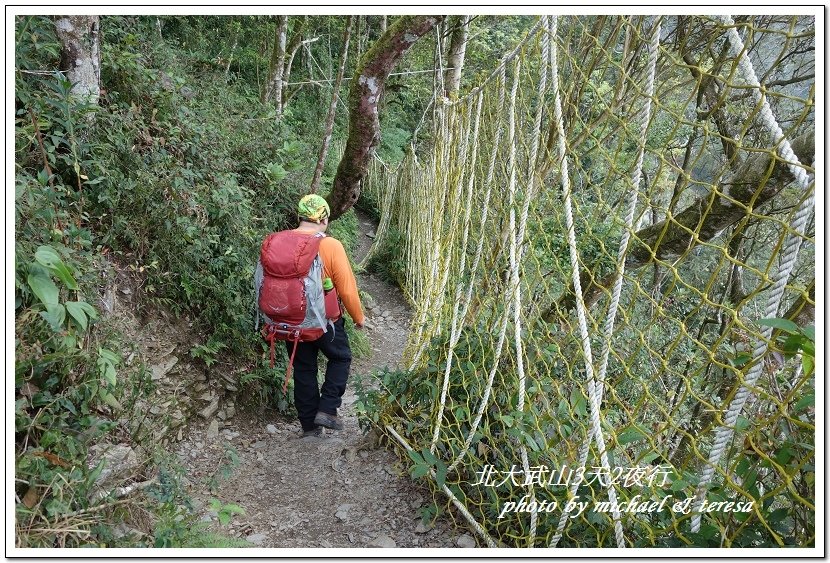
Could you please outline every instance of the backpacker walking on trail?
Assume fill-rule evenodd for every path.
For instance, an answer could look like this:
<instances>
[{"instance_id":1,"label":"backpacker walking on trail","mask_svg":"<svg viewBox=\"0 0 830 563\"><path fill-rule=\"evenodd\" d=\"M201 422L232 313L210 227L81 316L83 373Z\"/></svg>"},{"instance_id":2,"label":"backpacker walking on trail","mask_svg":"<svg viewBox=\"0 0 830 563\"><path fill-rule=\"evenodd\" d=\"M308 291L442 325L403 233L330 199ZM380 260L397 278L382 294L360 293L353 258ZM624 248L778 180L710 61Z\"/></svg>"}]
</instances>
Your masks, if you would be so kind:
<instances>
[{"instance_id":1,"label":"backpacker walking on trail","mask_svg":"<svg viewBox=\"0 0 830 563\"><path fill-rule=\"evenodd\" d=\"M358 329L362 329L365 321L354 275L341 242L325 234L329 221L330 209L325 199L314 193L301 198L298 206L299 228L269 234L263 242L255 277L258 307L265 320L262 334L271 346L271 361L273 366L275 340L285 340L290 360L283 389L285 393L293 364L294 372L294 399L304 436L323 434L321 427L343 430L343 423L337 415L346 386L352 357L342 315L341 300ZM328 363L322 388L317 384L318 350L326 356Z\"/></svg>"}]
</instances>

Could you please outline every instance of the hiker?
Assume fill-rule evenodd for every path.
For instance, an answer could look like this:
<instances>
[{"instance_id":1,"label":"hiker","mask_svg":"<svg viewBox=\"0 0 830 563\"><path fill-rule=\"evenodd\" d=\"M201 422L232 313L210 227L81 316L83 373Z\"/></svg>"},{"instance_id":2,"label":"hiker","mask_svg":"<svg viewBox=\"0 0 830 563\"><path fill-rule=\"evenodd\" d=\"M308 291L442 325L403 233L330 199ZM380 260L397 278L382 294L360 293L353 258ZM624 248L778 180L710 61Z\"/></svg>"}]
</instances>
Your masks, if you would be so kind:
<instances>
[{"instance_id":1,"label":"hiker","mask_svg":"<svg viewBox=\"0 0 830 563\"><path fill-rule=\"evenodd\" d=\"M299 228L270 234L263 242L255 280L259 310L266 320L263 335L271 345L271 361L274 365L274 340L285 340L290 361L283 389L285 393L293 364L294 374L294 400L302 430L302 436L322 436L322 427L342 431L343 423L337 413L346 387L352 356L342 314L343 305L358 329L362 329L365 321L354 275L342 243L325 234L329 222L330 208L323 197L310 193L301 199L298 206ZM329 359L322 388L318 384L318 351Z\"/></svg>"}]
</instances>

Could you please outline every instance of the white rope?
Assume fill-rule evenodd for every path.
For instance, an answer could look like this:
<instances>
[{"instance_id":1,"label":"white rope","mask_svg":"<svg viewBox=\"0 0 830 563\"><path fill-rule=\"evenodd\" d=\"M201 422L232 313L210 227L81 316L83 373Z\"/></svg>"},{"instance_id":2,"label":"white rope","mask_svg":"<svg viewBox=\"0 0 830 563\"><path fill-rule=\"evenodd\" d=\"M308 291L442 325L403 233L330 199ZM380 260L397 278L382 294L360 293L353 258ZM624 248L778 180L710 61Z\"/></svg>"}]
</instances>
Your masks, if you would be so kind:
<instances>
[{"instance_id":1,"label":"white rope","mask_svg":"<svg viewBox=\"0 0 830 563\"><path fill-rule=\"evenodd\" d=\"M398 182L393 181L397 174L390 173L389 167L378 158L374 158L371 170L368 175L372 193L378 198L380 209L380 218L371 247L359 264L359 268L365 268L374 256L379 248L384 244L388 236L392 215L393 203L396 199ZM381 182L384 186L381 198L380 188L374 186Z\"/></svg>"},{"instance_id":2,"label":"white rope","mask_svg":"<svg viewBox=\"0 0 830 563\"><path fill-rule=\"evenodd\" d=\"M656 16L652 24L651 35L648 47L649 56L645 103L639 114L639 136L638 141L639 149L636 164L631 179L631 192L625 222L625 226L619 246L617 258L617 271L604 329L603 347L597 377L599 384L599 393L601 401L604 388L604 384L610 353L612 337L619 303L625 270L625 259L631 234L637 231L638 227L634 225L634 218L638 197L644 159L646 135L651 116L651 109L655 86L656 65L658 57L661 27L660 18Z\"/></svg>"},{"instance_id":3,"label":"white rope","mask_svg":"<svg viewBox=\"0 0 830 563\"><path fill-rule=\"evenodd\" d=\"M444 98L442 102L446 105L453 105L461 103L475 96L480 92L497 76L504 73L507 64L515 58L523 47L542 27L542 21L540 18L527 33L526 35L512 51L500 59L498 66L477 86L464 96L454 101Z\"/></svg>"},{"instance_id":4,"label":"white rope","mask_svg":"<svg viewBox=\"0 0 830 563\"><path fill-rule=\"evenodd\" d=\"M489 400L499 362L500 361L508 324L508 316L504 314L492 365L481 401L464 446L448 468L448 472L453 471L469 450ZM503 66L500 78L500 90L498 120L496 127L496 131L485 183L486 191L482 208L482 216L480 222L482 230L487 221L496 162L503 130L503 120L505 100L505 70ZM480 235L476 251L474 262L471 268L471 281L468 285L462 312L460 316L463 320L466 316L471 300L473 285L483 251L485 237Z\"/></svg>"},{"instance_id":5,"label":"white rope","mask_svg":"<svg viewBox=\"0 0 830 563\"><path fill-rule=\"evenodd\" d=\"M490 548L499 547L497 543L475 519L465 506L458 499L451 489L444 484L442 487L443 492L447 495L459 511L473 528L485 541ZM404 438L389 424L385 425L386 430L392 434L398 442L402 444L407 451L415 451L405 438ZM433 478L435 478L435 470L431 468L430 472Z\"/></svg>"},{"instance_id":6,"label":"white rope","mask_svg":"<svg viewBox=\"0 0 830 563\"><path fill-rule=\"evenodd\" d=\"M434 432L430 447L430 452L434 453L438 442L449 385L450 375L453 364L454 351L460 337L463 317L459 315L463 285L463 278L466 268L466 254L463 250L466 246L468 240L472 206L472 197L475 175L471 171L469 178L465 201L467 202L464 212L464 231L462 236L460 265L457 273L459 280L456 286L451 323L450 339L443 378L442 391L438 415L436 419ZM473 147L470 168L474 172L477 159L477 145L483 97L479 96L477 102L473 131ZM450 269L448 263L446 273Z\"/></svg>"},{"instance_id":7,"label":"white rope","mask_svg":"<svg viewBox=\"0 0 830 563\"><path fill-rule=\"evenodd\" d=\"M510 253L511 283L513 294L514 345L516 354L516 368L518 376L518 392L517 411L522 414L525 409L526 393L526 375L524 367L524 349L522 337L522 297L520 279L521 248L523 247L530 205L535 195L537 182L536 163L541 136L541 125L544 108L544 100L547 87L547 63L550 38L549 33L542 33L542 60L538 93L538 103L531 143L528 171L528 188L525 193L522 211L515 231L513 230L515 219L516 172L515 149L511 145L510 214L510 229L514 236L511 242ZM538 513L533 510L531 517L528 546L533 547L536 536ZM530 475L530 468L526 445L523 440L519 449L525 475ZM535 502L535 491L531 484L529 491L531 502ZM543 15L541 19L543 28L547 31L548 17ZM515 73L519 74L519 62L518 58Z\"/></svg>"},{"instance_id":8,"label":"white rope","mask_svg":"<svg viewBox=\"0 0 830 563\"><path fill-rule=\"evenodd\" d=\"M729 27L727 34L731 54L738 59L739 68L751 86L756 103L761 105L760 116L765 127L771 132L779 154L785 161L800 187L806 196L800 205L792 221L792 229L785 238L783 251L779 256L778 267L772 278L773 283L765 310L765 317L776 317L790 276L795 265L807 223L814 209L814 186L784 135L766 99L742 40L735 29L733 19L728 16L719 16L720 20ZM734 434L734 425L762 372L769 341L772 334L772 327L763 327L760 336L754 343L751 366L740 387L731 402L724 416L722 425L717 429L707 464L704 468L696 493L694 513L691 522L691 532L699 532L702 518L700 511L705 500L706 492L728 443Z\"/></svg>"},{"instance_id":9,"label":"white rope","mask_svg":"<svg viewBox=\"0 0 830 563\"><path fill-rule=\"evenodd\" d=\"M625 226L618 251L617 260L617 271L608 312L604 326L603 345L599 369L597 375L598 399L601 404L604 389L604 383L609 359L614 326L621 293L625 266L625 259L631 232L638 230L634 225L634 216L638 199L638 188L641 178L644 158L646 133L651 116L651 103L654 92L656 69L661 28L659 18L655 18L652 24L651 36L648 47L649 56L645 103L639 114L638 158L631 179L631 192L625 222ZM566 513L562 513L556 532L551 542L551 547L556 547L570 516ZM577 467L584 467L587 462L590 446L590 440L586 440L580 447ZM578 483L571 486L569 496L574 497L578 488Z\"/></svg>"},{"instance_id":10,"label":"white rope","mask_svg":"<svg viewBox=\"0 0 830 563\"><path fill-rule=\"evenodd\" d=\"M574 290L576 297L576 307L585 364L588 391L591 407L591 432L598 449L603 470L610 473L610 465L600 419L600 403L594 373L591 346L586 314L586 307L582 297L578 253L576 243L571 196L571 186L569 176L559 85L557 47L554 39L551 46L552 70L552 86L554 94L554 112L558 136L558 155L561 162L561 177L563 193L567 234ZM615 490L609 478L608 483L608 494L612 507L612 516L614 523L616 541L619 548L625 548L625 542ZM558 16L553 16L552 35L556 36L558 24ZM555 536L557 543L559 538Z\"/></svg>"},{"instance_id":11,"label":"white rope","mask_svg":"<svg viewBox=\"0 0 830 563\"><path fill-rule=\"evenodd\" d=\"M426 240L434 240L433 251L430 261L432 269L429 279L433 282L439 280L437 284L432 283L429 298L423 301L421 324L424 328L431 319L429 313L442 309L446 296L446 287L448 283L452 256L450 252L441 252L443 242L444 248L451 249L455 240L459 213L458 208L462 203L461 198L470 132L469 119L462 120L462 126L456 128L457 112L454 108L442 108L440 114L451 114L442 121L446 124L441 137L443 141L442 160L435 165L449 171L458 169L458 179L455 185L455 190L451 192L449 186L450 173L444 174L446 180L438 192L446 196L433 211L433 218L438 217L434 235ZM440 333L441 323L432 323L433 333L419 334L421 344L416 351L410 364L409 371L414 371L428 344L430 338ZM455 144L452 134L461 129L467 133ZM445 228L443 220L445 216L450 216L450 224ZM451 153L453 148L459 152L454 158ZM468 104L465 108L469 114L470 108ZM441 234L446 235L442 240ZM479 134L476 128L475 135Z\"/></svg>"}]
</instances>

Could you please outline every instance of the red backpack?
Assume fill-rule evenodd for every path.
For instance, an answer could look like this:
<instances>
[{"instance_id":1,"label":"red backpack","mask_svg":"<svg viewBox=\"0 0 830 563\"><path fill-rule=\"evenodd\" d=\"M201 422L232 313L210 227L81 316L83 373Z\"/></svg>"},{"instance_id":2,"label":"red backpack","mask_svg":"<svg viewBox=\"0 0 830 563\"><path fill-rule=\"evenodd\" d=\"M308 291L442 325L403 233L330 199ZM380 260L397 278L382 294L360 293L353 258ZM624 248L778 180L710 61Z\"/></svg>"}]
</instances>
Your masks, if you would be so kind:
<instances>
[{"instance_id":1,"label":"red backpack","mask_svg":"<svg viewBox=\"0 0 830 563\"><path fill-rule=\"evenodd\" d=\"M286 391L298 342L314 341L327 332L327 325L341 316L341 311L335 288L324 292L323 285L323 264L319 254L319 246L325 233L308 234L290 230L269 234L261 246L260 261L262 272L261 284L257 281L258 290L257 297L259 311L264 315L265 319L262 335L270 345L271 365L274 366L274 341L279 340L293 341L294 345L287 369L282 392Z\"/></svg>"}]
</instances>

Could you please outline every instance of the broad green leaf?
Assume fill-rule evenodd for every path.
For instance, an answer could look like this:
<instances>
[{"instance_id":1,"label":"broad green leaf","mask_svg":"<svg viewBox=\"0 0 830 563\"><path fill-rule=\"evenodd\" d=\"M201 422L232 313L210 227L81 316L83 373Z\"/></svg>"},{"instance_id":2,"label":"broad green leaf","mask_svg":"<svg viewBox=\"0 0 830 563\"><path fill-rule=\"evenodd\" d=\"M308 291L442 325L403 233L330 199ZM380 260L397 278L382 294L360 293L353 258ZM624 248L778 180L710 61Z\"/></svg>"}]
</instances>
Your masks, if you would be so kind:
<instances>
[{"instance_id":1,"label":"broad green leaf","mask_svg":"<svg viewBox=\"0 0 830 563\"><path fill-rule=\"evenodd\" d=\"M35 260L42 265L52 270L57 265L63 263L59 255L52 247L46 246L40 246L35 253Z\"/></svg>"},{"instance_id":2,"label":"broad green leaf","mask_svg":"<svg viewBox=\"0 0 830 563\"><path fill-rule=\"evenodd\" d=\"M411 470L411 476L414 478L419 478L424 476L430 472L430 466L423 464L416 464Z\"/></svg>"},{"instance_id":3,"label":"broad green leaf","mask_svg":"<svg viewBox=\"0 0 830 563\"><path fill-rule=\"evenodd\" d=\"M46 305L57 305L59 292L58 288L50 277L44 274L38 273L30 273L27 278L27 283L32 291L41 302Z\"/></svg>"},{"instance_id":4,"label":"broad green leaf","mask_svg":"<svg viewBox=\"0 0 830 563\"><path fill-rule=\"evenodd\" d=\"M114 386L116 383L116 373L115 369L113 365L109 363L105 363L102 370L102 376L105 378L109 385Z\"/></svg>"},{"instance_id":5,"label":"broad green leaf","mask_svg":"<svg viewBox=\"0 0 830 563\"><path fill-rule=\"evenodd\" d=\"M741 415L737 419L735 425L735 429L740 432L746 430L750 425L750 420L746 417Z\"/></svg>"},{"instance_id":6,"label":"broad green leaf","mask_svg":"<svg viewBox=\"0 0 830 563\"><path fill-rule=\"evenodd\" d=\"M112 363L116 364L120 362L120 358L113 352L107 349L103 348L99 348L99 357L103 358Z\"/></svg>"},{"instance_id":7,"label":"broad green leaf","mask_svg":"<svg viewBox=\"0 0 830 563\"><path fill-rule=\"evenodd\" d=\"M624 430L617 435L617 442L621 445L642 440L646 438L647 434L644 430L637 426L633 426Z\"/></svg>"},{"instance_id":8,"label":"broad green leaf","mask_svg":"<svg viewBox=\"0 0 830 563\"><path fill-rule=\"evenodd\" d=\"M758 320L758 325L767 326L779 329L791 334L799 333L799 327L793 322L787 319L779 318L766 318Z\"/></svg>"},{"instance_id":9,"label":"broad green leaf","mask_svg":"<svg viewBox=\"0 0 830 563\"><path fill-rule=\"evenodd\" d=\"M99 348L99 357L97 361L98 368L101 376L103 376L110 386L114 386L116 383L116 374L115 365L118 361L118 358L111 352L103 348Z\"/></svg>"},{"instance_id":10,"label":"broad green leaf","mask_svg":"<svg viewBox=\"0 0 830 563\"><path fill-rule=\"evenodd\" d=\"M422 449L422 455L424 459L429 465L435 465L439 462L435 455L426 448Z\"/></svg>"},{"instance_id":11,"label":"broad green leaf","mask_svg":"<svg viewBox=\"0 0 830 563\"><path fill-rule=\"evenodd\" d=\"M530 434L525 432L523 435L527 443L533 451L540 451L541 449L536 441Z\"/></svg>"},{"instance_id":12,"label":"broad green leaf","mask_svg":"<svg viewBox=\"0 0 830 563\"><path fill-rule=\"evenodd\" d=\"M789 356L796 354L799 350L803 339L803 336L799 334L792 334L786 338L781 346L782 351Z\"/></svg>"},{"instance_id":13,"label":"broad green leaf","mask_svg":"<svg viewBox=\"0 0 830 563\"><path fill-rule=\"evenodd\" d=\"M421 454L414 450L408 450L408 454L411 459L417 464L424 464L425 462Z\"/></svg>"},{"instance_id":14,"label":"broad green leaf","mask_svg":"<svg viewBox=\"0 0 830 563\"><path fill-rule=\"evenodd\" d=\"M48 304L46 311L39 313L50 325L53 331L57 332L61 330L66 315L66 311L63 305L59 304Z\"/></svg>"},{"instance_id":15,"label":"broad green leaf","mask_svg":"<svg viewBox=\"0 0 830 563\"><path fill-rule=\"evenodd\" d=\"M64 284L69 290L79 290L78 286L68 267L64 264L57 252L53 248L46 246L40 246L35 254L35 259L38 263L51 270Z\"/></svg>"},{"instance_id":16,"label":"broad green leaf","mask_svg":"<svg viewBox=\"0 0 830 563\"><path fill-rule=\"evenodd\" d=\"M78 304L83 310L90 319L97 319L98 317L97 310L90 304L84 301L78 301Z\"/></svg>"},{"instance_id":17,"label":"broad green leaf","mask_svg":"<svg viewBox=\"0 0 830 563\"><path fill-rule=\"evenodd\" d=\"M806 395L799 400L794 407L794 411L797 413L808 407L813 407L815 404L815 397L813 393L809 393L811 394Z\"/></svg>"},{"instance_id":18,"label":"broad green leaf","mask_svg":"<svg viewBox=\"0 0 830 563\"><path fill-rule=\"evenodd\" d=\"M269 179L276 182L282 181L286 177L288 173L283 166L277 163L272 163L266 166L266 174Z\"/></svg>"},{"instance_id":19,"label":"broad green leaf","mask_svg":"<svg viewBox=\"0 0 830 563\"><path fill-rule=\"evenodd\" d=\"M84 309L79 302L72 301L70 302L66 302L65 305L67 311L70 315L78 324L82 330L86 330L87 326L87 315Z\"/></svg>"},{"instance_id":20,"label":"broad green leaf","mask_svg":"<svg viewBox=\"0 0 830 563\"><path fill-rule=\"evenodd\" d=\"M439 461L437 465L435 480L439 487L443 488L445 481L447 473L447 466L443 463Z\"/></svg>"},{"instance_id":21,"label":"broad green leaf","mask_svg":"<svg viewBox=\"0 0 830 563\"><path fill-rule=\"evenodd\" d=\"M104 388L99 388L99 396L104 403L117 410L121 410L121 406L115 397Z\"/></svg>"},{"instance_id":22,"label":"broad green leaf","mask_svg":"<svg viewBox=\"0 0 830 563\"><path fill-rule=\"evenodd\" d=\"M815 326L813 325L808 325L802 329L803 334L812 341L815 342Z\"/></svg>"},{"instance_id":23,"label":"broad green leaf","mask_svg":"<svg viewBox=\"0 0 830 563\"><path fill-rule=\"evenodd\" d=\"M809 374L813 372L814 366L814 359L810 356L805 353L802 357L802 367L805 374Z\"/></svg>"}]
</instances>

